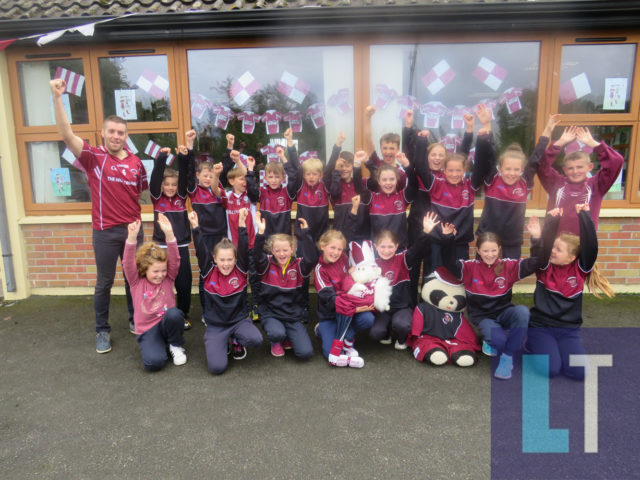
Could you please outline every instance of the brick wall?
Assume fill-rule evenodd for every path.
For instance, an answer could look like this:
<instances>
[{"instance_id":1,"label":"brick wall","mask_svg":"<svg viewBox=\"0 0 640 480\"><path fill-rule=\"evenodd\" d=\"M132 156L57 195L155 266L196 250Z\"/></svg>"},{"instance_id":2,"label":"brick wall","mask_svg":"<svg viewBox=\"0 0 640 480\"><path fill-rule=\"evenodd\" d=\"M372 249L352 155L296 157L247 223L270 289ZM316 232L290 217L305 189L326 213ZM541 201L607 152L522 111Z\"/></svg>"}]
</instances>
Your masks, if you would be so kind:
<instances>
[{"instance_id":1,"label":"brick wall","mask_svg":"<svg viewBox=\"0 0 640 480\"><path fill-rule=\"evenodd\" d=\"M92 246L91 229L89 224L42 224L22 226L27 252L28 279L32 288L71 287L94 287L96 271ZM599 262L603 274L615 285L640 285L640 218L604 218L600 220L598 234L600 247ZM197 285L198 272L197 261L192 247L192 267L195 285ZM152 230L150 222L144 224L145 240L150 240ZM123 285L123 275L119 266L116 275L115 286ZM534 284L534 277L524 279L523 284ZM525 240L524 255L528 255L528 240Z\"/></svg>"}]
</instances>

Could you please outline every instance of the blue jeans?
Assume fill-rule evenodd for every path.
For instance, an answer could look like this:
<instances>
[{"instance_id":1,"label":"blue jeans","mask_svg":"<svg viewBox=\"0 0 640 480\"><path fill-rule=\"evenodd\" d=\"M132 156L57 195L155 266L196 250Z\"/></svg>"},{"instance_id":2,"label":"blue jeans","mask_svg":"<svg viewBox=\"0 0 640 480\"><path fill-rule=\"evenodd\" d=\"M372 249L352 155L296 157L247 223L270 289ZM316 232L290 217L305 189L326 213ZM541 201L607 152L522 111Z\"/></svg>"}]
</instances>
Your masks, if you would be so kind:
<instances>
[{"instance_id":1,"label":"blue jeans","mask_svg":"<svg viewBox=\"0 0 640 480\"><path fill-rule=\"evenodd\" d=\"M295 321L291 322L285 321L281 321L273 317L266 317L260 316L260 321L267 338L271 343L282 343L287 337L291 343L295 356L301 359L309 359L313 354L313 347L305 326L301 321Z\"/></svg>"},{"instance_id":2,"label":"blue jeans","mask_svg":"<svg viewBox=\"0 0 640 480\"><path fill-rule=\"evenodd\" d=\"M208 369L212 374L221 374L227 369L228 363L228 342L230 337L235 338L239 344L245 347L255 347L260 345L263 339L261 333L251 320L245 319L230 326L216 326L207 324L204 336L204 340Z\"/></svg>"},{"instance_id":3,"label":"blue jeans","mask_svg":"<svg viewBox=\"0 0 640 480\"><path fill-rule=\"evenodd\" d=\"M530 313L528 308L521 305L509 307L500 313L495 319L485 318L478 324L478 328L482 334L485 341L499 352L512 356L522 350L527 331L529 321ZM505 333L505 329L509 329L509 334Z\"/></svg>"},{"instance_id":4,"label":"blue jeans","mask_svg":"<svg viewBox=\"0 0 640 480\"><path fill-rule=\"evenodd\" d=\"M183 334L184 328L184 313L176 307L172 307L166 311L161 321L157 323L154 327L137 336L137 341L139 345L141 353L143 366L146 370L155 371L162 369L167 359L167 343L176 346L184 346L184 340Z\"/></svg>"},{"instance_id":5,"label":"blue jeans","mask_svg":"<svg viewBox=\"0 0 640 480\"><path fill-rule=\"evenodd\" d=\"M337 334L335 321L329 320L329 321L318 322L318 331L322 344L322 352L325 358L327 358L333 342ZM355 337L355 333L372 327L374 320L374 316L372 312L362 312L355 315L352 319L351 324L347 330L345 337L346 340L353 341Z\"/></svg>"}]
</instances>

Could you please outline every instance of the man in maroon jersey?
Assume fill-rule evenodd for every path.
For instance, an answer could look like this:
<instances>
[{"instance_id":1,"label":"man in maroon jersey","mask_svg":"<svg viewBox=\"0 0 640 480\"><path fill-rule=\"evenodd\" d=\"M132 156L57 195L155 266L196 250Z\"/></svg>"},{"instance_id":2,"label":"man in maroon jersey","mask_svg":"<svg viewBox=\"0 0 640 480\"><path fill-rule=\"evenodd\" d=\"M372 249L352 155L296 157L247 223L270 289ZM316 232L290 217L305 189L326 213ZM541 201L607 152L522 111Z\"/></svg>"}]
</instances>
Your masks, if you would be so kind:
<instances>
[{"instance_id":1,"label":"man in maroon jersey","mask_svg":"<svg viewBox=\"0 0 640 480\"><path fill-rule=\"evenodd\" d=\"M111 350L109 316L110 294L114 279L118 257L122 258L124 247L128 234L127 225L141 218L141 209L139 203L139 195L148 187L146 172L140 159L126 148L127 128L125 120L116 116L107 117L103 122L102 135L104 146L92 147L80 137L74 134L62 103L62 96L66 88L66 82L61 79L50 80L53 99L55 119L58 131L67 147L75 156L74 166L86 173L91 193L92 207L93 246L97 270L97 277L94 296L94 305L96 324L96 352L105 354ZM133 307L128 283L125 278L125 285L129 314L130 330L133 331ZM142 229L138 236L138 243L142 242L143 234Z\"/></svg>"}]
</instances>

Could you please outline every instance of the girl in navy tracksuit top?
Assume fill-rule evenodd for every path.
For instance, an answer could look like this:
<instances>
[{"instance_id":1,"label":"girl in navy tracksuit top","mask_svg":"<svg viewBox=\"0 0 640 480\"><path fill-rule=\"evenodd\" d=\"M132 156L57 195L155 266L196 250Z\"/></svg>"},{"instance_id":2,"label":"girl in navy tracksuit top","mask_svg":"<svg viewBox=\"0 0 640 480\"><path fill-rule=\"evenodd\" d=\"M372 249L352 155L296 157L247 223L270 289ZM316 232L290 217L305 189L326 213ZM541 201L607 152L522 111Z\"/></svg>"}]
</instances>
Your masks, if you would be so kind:
<instances>
[{"instance_id":1,"label":"girl in navy tracksuit top","mask_svg":"<svg viewBox=\"0 0 640 480\"><path fill-rule=\"evenodd\" d=\"M398 243L396 235L391 230L383 230L377 234L374 240L374 245L377 254L376 263L381 269L381 275L389 279L392 286L392 294L390 300L390 310L386 312L376 312L374 323L370 331L370 336L384 344L391 344L391 328L397 336L395 347L398 351L406 349L406 341L411 329L413 301L410 292L410 271L416 263L417 259L422 258L428 239L426 234L430 233L435 225L435 214L429 214L423 220L423 235L416 240L409 248L398 252Z\"/></svg>"},{"instance_id":2,"label":"girl in navy tracksuit top","mask_svg":"<svg viewBox=\"0 0 640 480\"><path fill-rule=\"evenodd\" d=\"M476 242L479 259L454 261L450 255L443 255L444 266L464 284L468 302L469 321L476 325L484 337L483 352L488 355L494 356L500 353L500 362L494 374L497 378L510 379L513 366L512 356L522 348L529 319L529 311L524 305L515 306L511 303L512 289L515 282L533 273L542 265L546 264L552 243L559 211L551 212L546 222L542 247L534 250L540 255L524 259L500 258L500 239L493 233L487 232L479 236ZM527 227L534 242L541 238L540 225L536 218L532 217ZM504 332L506 328L510 329L509 336Z\"/></svg>"},{"instance_id":3,"label":"girl in navy tracksuit top","mask_svg":"<svg viewBox=\"0 0 640 480\"><path fill-rule=\"evenodd\" d=\"M189 219L193 228L194 242L205 293L205 303L203 311L206 327L204 338L208 369L212 374L221 374L226 370L228 363L228 351L229 337L234 339L233 348L246 353L245 347L255 347L262 343L262 334L248 317L247 284L247 275L249 259L246 221L249 211L243 207L239 214L238 243L237 251L232 241L225 238L215 245L213 251L209 250L201 234L196 211L189 213ZM240 359L245 355L238 355Z\"/></svg>"},{"instance_id":4,"label":"girl in navy tracksuit top","mask_svg":"<svg viewBox=\"0 0 640 480\"><path fill-rule=\"evenodd\" d=\"M155 160L150 182L150 194L154 208L154 229L152 239L155 243L162 247L166 246L165 236L157 221L159 212L164 214L171 224L177 241L180 258L180 265L178 273L175 279L175 286L177 294L177 307L184 313L186 330L191 326L187 319L190 308L191 298L192 275L189 250L189 244L191 240L191 231L187 215L186 205L187 191L187 175L188 165L184 155L178 159L178 164L179 171L165 169L167 156L170 152L170 148L163 148ZM179 146L179 151L187 154L187 147ZM191 132L187 132L188 143Z\"/></svg>"},{"instance_id":5,"label":"girl in navy tracksuit top","mask_svg":"<svg viewBox=\"0 0 640 480\"><path fill-rule=\"evenodd\" d=\"M260 293L259 318L264 331L271 344L271 353L278 357L284 355L283 342L288 339L297 357L303 359L310 358L314 351L304 324L308 321L303 305L303 280L308 277L317 263L318 253L309 233L306 221L302 219L297 220L295 230L300 246L298 250L301 254L295 257L295 241L291 235L279 234L272 235L266 243L269 254L265 252L265 219L258 218L258 234L255 241L255 258L256 272L262 276Z\"/></svg>"},{"instance_id":6,"label":"girl in navy tracksuit top","mask_svg":"<svg viewBox=\"0 0 640 480\"><path fill-rule=\"evenodd\" d=\"M532 307L526 349L531 354L546 355L545 363L539 362L534 364L545 375L552 377L561 373L568 377L580 380L584 378L584 367L569 367L569 355L586 353L580 337L579 332L582 321L582 295L585 281L594 294L597 288L611 298L613 292L607 280L601 276L595 264L598 252L598 245L595 227L589 213L588 204L576 205L581 236L563 233L555 240L548 264L536 272L537 280L534 296L535 305Z\"/></svg>"}]
</instances>

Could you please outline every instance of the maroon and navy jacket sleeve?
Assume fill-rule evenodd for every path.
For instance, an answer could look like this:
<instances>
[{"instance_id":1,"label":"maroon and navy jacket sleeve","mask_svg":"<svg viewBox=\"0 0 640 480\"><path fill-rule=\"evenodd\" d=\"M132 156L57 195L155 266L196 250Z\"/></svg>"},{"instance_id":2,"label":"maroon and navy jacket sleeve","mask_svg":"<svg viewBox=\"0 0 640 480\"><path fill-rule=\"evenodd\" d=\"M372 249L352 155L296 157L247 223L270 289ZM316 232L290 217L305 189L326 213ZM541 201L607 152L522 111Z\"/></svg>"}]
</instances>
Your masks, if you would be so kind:
<instances>
[{"instance_id":1,"label":"maroon and navy jacket sleeve","mask_svg":"<svg viewBox=\"0 0 640 480\"><path fill-rule=\"evenodd\" d=\"M151 175L149 189L150 187L150 194L153 199L158 199L162 193L162 185L165 167L166 167L166 161L168 157L166 153L161 152L158 156L154 161L154 167Z\"/></svg>"},{"instance_id":2,"label":"maroon and navy jacket sleeve","mask_svg":"<svg viewBox=\"0 0 640 480\"><path fill-rule=\"evenodd\" d=\"M560 147L552 144L545 151L543 155L539 166L537 172L542 185L549 195L551 196L555 195L555 191L558 185L564 183L565 180L563 176L553 168L553 164L561 149Z\"/></svg>"},{"instance_id":3,"label":"maroon and navy jacket sleeve","mask_svg":"<svg viewBox=\"0 0 640 480\"><path fill-rule=\"evenodd\" d=\"M195 156L193 150L189 150L186 156L181 153L178 154L178 162L187 162L187 193L193 193L196 188L196 171Z\"/></svg>"},{"instance_id":4,"label":"maroon and navy jacket sleeve","mask_svg":"<svg viewBox=\"0 0 640 480\"><path fill-rule=\"evenodd\" d=\"M441 238L449 240L442 243L442 258L443 266L458 279L462 281L463 275L463 271L464 265L462 260L457 260L453 254L454 242L454 235L442 235Z\"/></svg>"},{"instance_id":5,"label":"maroon and navy jacket sleeve","mask_svg":"<svg viewBox=\"0 0 640 480\"><path fill-rule=\"evenodd\" d=\"M418 186L417 180L415 174L414 168L410 164L407 168L403 167L402 168L406 175L405 179L404 192L404 197L407 204L411 204L415 199L417 194Z\"/></svg>"},{"instance_id":6,"label":"maroon and navy jacket sleeve","mask_svg":"<svg viewBox=\"0 0 640 480\"><path fill-rule=\"evenodd\" d=\"M311 236L309 229L301 229L298 222L296 222L295 233L298 240L298 257L301 258L300 269L303 276L307 277L315 267L318 261L319 256L318 251Z\"/></svg>"},{"instance_id":7,"label":"maroon and navy jacket sleeve","mask_svg":"<svg viewBox=\"0 0 640 480\"><path fill-rule=\"evenodd\" d=\"M187 190L188 186L189 170L189 163L186 157L182 156L181 159L179 155L178 159L178 190L177 195L184 199L186 199L188 193Z\"/></svg>"},{"instance_id":8,"label":"maroon and navy jacket sleeve","mask_svg":"<svg viewBox=\"0 0 640 480\"><path fill-rule=\"evenodd\" d=\"M541 136L528 159L522 178L526 181L528 188L533 188L534 184L534 178L540 166L541 159L544 154L549 142L549 137Z\"/></svg>"},{"instance_id":9,"label":"maroon and navy jacket sleeve","mask_svg":"<svg viewBox=\"0 0 640 480\"><path fill-rule=\"evenodd\" d=\"M288 147L289 155L289 160L283 165L287 176L287 192L290 199L295 200L299 189L302 185L303 178L301 165L298 160L297 154L294 147Z\"/></svg>"},{"instance_id":10,"label":"maroon and navy jacket sleeve","mask_svg":"<svg viewBox=\"0 0 640 480\"><path fill-rule=\"evenodd\" d=\"M199 226L192 230L193 232L194 243L196 254L198 261L200 274L202 278L206 278L210 271L213 267L213 260L210 252L201 234Z\"/></svg>"},{"instance_id":11,"label":"maroon and navy jacket sleeve","mask_svg":"<svg viewBox=\"0 0 640 480\"><path fill-rule=\"evenodd\" d=\"M473 132L467 132L465 131L458 151L466 155L469 155L473 141Z\"/></svg>"},{"instance_id":12,"label":"maroon and navy jacket sleeve","mask_svg":"<svg viewBox=\"0 0 640 480\"><path fill-rule=\"evenodd\" d=\"M598 245L597 236L594 224L589 212L581 211L578 215L580 230L580 251L578 260L578 264L581 270L585 272L589 272L592 270L597 258L598 252Z\"/></svg>"},{"instance_id":13,"label":"maroon and navy jacket sleeve","mask_svg":"<svg viewBox=\"0 0 640 480\"><path fill-rule=\"evenodd\" d=\"M326 185L331 185L332 177L334 172L336 168L337 159L338 159L341 151L341 147L334 145L328 162L324 169L323 176L323 180Z\"/></svg>"},{"instance_id":14,"label":"maroon and navy jacket sleeve","mask_svg":"<svg viewBox=\"0 0 640 480\"><path fill-rule=\"evenodd\" d=\"M489 183L490 182L489 178L493 178L495 174L496 152L492 134L488 134L478 136L476 142L476 150L475 157L471 179L471 185L474 190L478 190L483 182ZM494 174L490 176L491 172Z\"/></svg>"},{"instance_id":15,"label":"maroon and navy jacket sleeve","mask_svg":"<svg viewBox=\"0 0 640 480\"><path fill-rule=\"evenodd\" d=\"M414 161L413 157L415 152L415 139L417 135L415 129L410 127L403 127L402 134L402 150L405 155L410 162L412 166L414 165L413 161Z\"/></svg>"},{"instance_id":16,"label":"maroon and navy jacket sleeve","mask_svg":"<svg viewBox=\"0 0 640 480\"><path fill-rule=\"evenodd\" d=\"M254 260L256 272L259 276L265 274L268 268L269 263L269 259L267 254L264 249L265 243L265 238L264 234L257 233L255 238L254 249Z\"/></svg>"},{"instance_id":17,"label":"maroon and navy jacket sleeve","mask_svg":"<svg viewBox=\"0 0 640 480\"><path fill-rule=\"evenodd\" d=\"M247 273L249 269L249 240L247 230L247 228L238 226L238 235L237 258L236 265L242 272ZM252 221L248 216L247 221Z\"/></svg>"},{"instance_id":18,"label":"maroon and navy jacket sleeve","mask_svg":"<svg viewBox=\"0 0 640 480\"><path fill-rule=\"evenodd\" d=\"M559 216L555 217L548 214L543 225L541 239L531 239L531 249L530 264L521 265L521 279L539 269L545 268L548 264L551 252L556 236L561 217ZM532 269L534 271L528 271Z\"/></svg>"},{"instance_id":19,"label":"maroon and navy jacket sleeve","mask_svg":"<svg viewBox=\"0 0 640 480\"><path fill-rule=\"evenodd\" d=\"M619 175L624 163L624 158L615 150L609 147L606 143L602 142L593 149L596 154L600 165L600 168L596 174L597 180L597 187L602 196L603 196L607 193Z\"/></svg>"},{"instance_id":20,"label":"maroon and navy jacket sleeve","mask_svg":"<svg viewBox=\"0 0 640 480\"><path fill-rule=\"evenodd\" d=\"M245 176L247 188L247 195L252 203L257 203L260 199L260 192L259 187L256 181L256 178L254 172L250 171Z\"/></svg>"},{"instance_id":21,"label":"maroon and navy jacket sleeve","mask_svg":"<svg viewBox=\"0 0 640 480\"><path fill-rule=\"evenodd\" d=\"M429 168L428 163L427 151L428 141L425 137L417 137L414 158L415 173L425 186L427 190L431 189L435 177L434 177Z\"/></svg>"}]
</instances>

